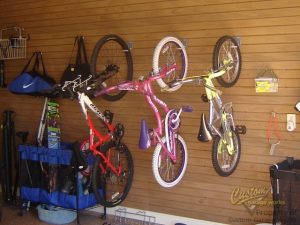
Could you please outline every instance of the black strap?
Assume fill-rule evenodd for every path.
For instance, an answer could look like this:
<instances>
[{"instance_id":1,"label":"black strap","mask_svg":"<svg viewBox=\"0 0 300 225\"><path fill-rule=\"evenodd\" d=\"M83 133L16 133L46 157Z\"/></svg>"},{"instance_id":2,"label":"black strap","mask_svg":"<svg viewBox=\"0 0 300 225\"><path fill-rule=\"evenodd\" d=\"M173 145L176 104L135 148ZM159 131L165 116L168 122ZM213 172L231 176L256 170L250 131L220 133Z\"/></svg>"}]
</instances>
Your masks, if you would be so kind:
<instances>
[{"instance_id":1,"label":"black strap","mask_svg":"<svg viewBox=\"0 0 300 225\"><path fill-rule=\"evenodd\" d=\"M34 72L35 72L44 76L46 76L46 71L42 55L42 52L34 52L34 53L36 57L35 56L35 61L34 63L31 71ZM41 71L42 73L42 74L40 73Z\"/></svg>"},{"instance_id":2,"label":"black strap","mask_svg":"<svg viewBox=\"0 0 300 225\"><path fill-rule=\"evenodd\" d=\"M88 63L87 55L84 41L84 37L82 36L78 36L80 37L76 37L78 38L78 43L77 41L78 47L76 61L76 65L85 64L83 63Z\"/></svg>"},{"instance_id":3,"label":"black strap","mask_svg":"<svg viewBox=\"0 0 300 225\"><path fill-rule=\"evenodd\" d=\"M31 63L34 62L34 64L32 64L32 68L31 71L35 66L37 58L37 53L39 52L33 52L33 53L29 60L23 69L21 73L23 73L29 70L28 69L28 68Z\"/></svg>"},{"instance_id":4,"label":"black strap","mask_svg":"<svg viewBox=\"0 0 300 225\"><path fill-rule=\"evenodd\" d=\"M69 64L71 64L71 60L72 60L75 48L76 45L78 45L78 40L79 36L76 36L74 42L71 54L69 61L68 65Z\"/></svg>"},{"instance_id":5,"label":"black strap","mask_svg":"<svg viewBox=\"0 0 300 225\"><path fill-rule=\"evenodd\" d=\"M71 54L69 61L69 65L70 65L73 58L75 47L76 45L77 47L77 51L75 60L75 64L78 65L86 63L88 63L88 60L85 46L84 41L84 37L82 36L76 36L74 42L74 43Z\"/></svg>"}]
</instances>

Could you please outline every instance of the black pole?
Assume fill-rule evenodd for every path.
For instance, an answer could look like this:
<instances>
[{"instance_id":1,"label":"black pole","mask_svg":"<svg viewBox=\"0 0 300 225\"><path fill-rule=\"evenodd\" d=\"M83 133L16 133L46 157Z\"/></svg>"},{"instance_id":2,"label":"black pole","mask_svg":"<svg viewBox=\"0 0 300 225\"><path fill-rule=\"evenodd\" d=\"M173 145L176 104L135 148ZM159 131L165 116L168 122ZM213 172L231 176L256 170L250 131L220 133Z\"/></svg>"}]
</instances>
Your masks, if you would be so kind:
<instances>
[{"instance_id":1,"label":"black pole","mask_svg":"<svg viewBox=\"0 0 300 225\"><path fill-rule=\"evenodd\" d=\"M5 82L5 78L4 73L5 75L4 66L4 60L0 60L0 86L1 88L5 88L6 86Z\"/></svg>"},{"instance_id":2,"label":"black pole","mask_svg":"<svg viewBox=\"0 0 300 225\"><path fill-rule=\"evenodd\" d=\"M14 157L16 174L15 177L15 178L13 197L16 202L17 196L17 191L20 185L21 165L21 156L18 148L16 144L15 136L19 137L21 141L22 146L23 145L26 143L29 132L27 131L23 131L15 132L15 129L13 133L13 135L14 141L13 139L14 147Z\"/></svg>"},{"instance_id":3,"label":"black pole","mask_svg":"<svg viewBox=\"0 0 300 225\"><path fill-rule=\"evenodd\" d=\"M5 123L4 121L3 128L3 162L4 192L4 201L6 202L10 202L13 200L12 187L12 133L13 129L12 114L15 112L11 111L7 110L8 111L4 111Z\"/></svg>"}]
</instances>

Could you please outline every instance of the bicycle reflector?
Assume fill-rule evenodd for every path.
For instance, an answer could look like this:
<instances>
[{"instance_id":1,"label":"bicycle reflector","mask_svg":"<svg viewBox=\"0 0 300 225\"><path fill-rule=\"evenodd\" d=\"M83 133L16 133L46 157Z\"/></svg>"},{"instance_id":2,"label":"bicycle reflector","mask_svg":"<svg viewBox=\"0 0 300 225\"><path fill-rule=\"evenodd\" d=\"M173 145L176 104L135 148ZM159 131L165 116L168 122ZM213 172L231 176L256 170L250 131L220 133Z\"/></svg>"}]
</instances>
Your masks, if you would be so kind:
<instances>
[{"instance_id":1,"label":"bicycle reflector","mask_svg":"<svg viewBox=\"0 0 300 225\"><path fill-rule=\"evenodd\" d=\"M300 100L297 104L296 102L295 108L299 113L300 111Z\"/></svg>"}]
</instances>

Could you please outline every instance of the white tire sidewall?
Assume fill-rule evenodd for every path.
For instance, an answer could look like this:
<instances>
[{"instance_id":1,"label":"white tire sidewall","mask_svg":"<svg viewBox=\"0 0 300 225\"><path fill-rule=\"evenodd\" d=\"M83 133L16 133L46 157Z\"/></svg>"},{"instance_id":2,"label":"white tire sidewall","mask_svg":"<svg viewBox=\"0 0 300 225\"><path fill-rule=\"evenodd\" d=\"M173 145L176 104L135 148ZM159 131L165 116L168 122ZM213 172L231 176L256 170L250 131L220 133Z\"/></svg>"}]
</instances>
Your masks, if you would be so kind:
<instances>
[{"instance_id":1,"label":"white tire sidewall","mask_svg":"<svg viewBox=\"0 0 300 225\"><path fill-rule=\"evenodd\" d=\"M185 173L187 166L188 155L187 148L186 144L184 140L181 136L177 134L178 141L179 140L182 144L184 149L185 159L184 163L183 168L179 177L174 181L170 183L168 183L161 179L161 175L160 177L159 172L157 165L160 152L160 151L164 151L160 143L157 144L154 151L152 162L152 169L154 177L156 180L162 187L169 188L173 187L179 183L182 179ZM165 144L166 139L164 136L162 139L163 144L164 142Z\"/></svg>"},{"instance_id":2,"label":"white tire sidewall","mask_svg":"<svg viewBox=\"0 0 300 225\"><path fill-rule=\"evenodd\" d=\"M185 48L183 44L180 40L176 38L171 36L166 36L168 37L163 38L157 45L154 51L152 68L153 68L154 75L155 74L159 73L159 57L161 49L167 42L173 42L179 45L182 50L183 54L184 54L185 62L184 74L182 78L185 78L187 73L188 64L188 60L187 55ZM165 83L162 79L158 79L157 82L159 86L163 89L165 89L169 92L172 92L178 90L182 85L182 84L175 86L176 87L166 89L167 85Z\"/></svg>"}]
</instances>

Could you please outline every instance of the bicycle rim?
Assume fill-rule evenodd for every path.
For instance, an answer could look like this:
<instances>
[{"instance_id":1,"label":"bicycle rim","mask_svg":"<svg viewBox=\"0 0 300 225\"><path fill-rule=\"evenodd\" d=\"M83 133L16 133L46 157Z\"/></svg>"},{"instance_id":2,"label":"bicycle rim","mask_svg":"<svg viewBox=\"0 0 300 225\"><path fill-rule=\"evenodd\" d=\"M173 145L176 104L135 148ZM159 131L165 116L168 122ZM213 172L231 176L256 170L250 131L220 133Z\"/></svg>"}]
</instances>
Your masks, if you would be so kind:
<instances>
[{"instance_id":1,"label":"bicycle rim","mask_svg":"<svg viewBox=\"0 0 300 225\"><path fill-rule=\"evenodd\" d=\"M177 90L181 87L181 84L171 88L171 84L178 79L182 79L186 77L188 64L187 54L184 46L180 40L174 37L165 37L158 43L154 51L153 60L153 71L155 76L160 70L166 67L172 66L172 65L176 64L176 69L165 77L156 81L162 89L166 90L171 92Z\"/></svg>"},{"instance_id":2,"label":"bicycle rim","mask_svg":"<svg viewBox=\"0 0 300 225\"><path fill-rule=\"evenodd\" d=\"M152 167L153 173L156 180L162 187L168 188L173 187L179 183L183 177L186 170L188 156L187 149L185 142L181 136L177 134L176 141L176 162L174 163L164 150L159 143L156 147L153 156ZM162 140L164 144L166 140L165 137Z\"/></svg>"},{"instance_id":3,"label":"bicycle rim","mask_svg":"<svg viewBox=\"0 0 300 225\"><path fill-rule=\"evenodd\" d=\"M118 205L125 200L126 197L130 190L133 178L133 162L131 154L127 147L123 144L116 145L116 142L110 142L101 147L101 152L105 153L106 157L109 157L109 160L118 171L119 165L121 168L121 172L119 176L116 174L105 164L100 156L97 156L94 164L93 175L93 189L97 202L102 205L108 207L113 207ZM102 169L100 166L101 163Z\"/></svg>"},{"instance_id":4,"label":"bicycle rim","mask_svg":"<svg viewBox=\"0 0 300 225\"><path fill-rule=\"evenodd\" d=\"M241 151L240 137L239 136L237 132L231 129L232 135L231 139L232 138L234 149L232 154L229 154L229 153L225 144L224 143L223 139L221 139L218 135L214 140L213 146L212 159L213 165L217 173L221 176L228 176L232 174L235 170L239 162Z\"/></svg>"},{"instance_id":5,"label":"bicycle rim","mask_svg":"<svg viewBox=\"0 0 300 225\"><path fill-rule=\"evenodd\" d=\"M224 87L232 87L238 80L240 75L241 69L241 64L242 62L240 50L239 46L237 42L233 37L229 36L222 36L217 42L214 49L213 56L213 69L216 70L223 66L223 61L226 60L232 60L233 64L232 65L232 69L228 70L223 76L219 77L217 77L217 81Z\"/></svg>"},{"instance_id":6,"label":"bicycle rim","mask_svg":"<svg viewBox=\"0 0 300 225\"><path fill-rule=\"evenodd\" d=\"M101 81L100 88L103 88L116 85L123 81L132 80L133 74L133 65L131 53L126 42L117 35L106 35L98 41L94 48L91 59L91 71L94 77L98 77ZM103 98L110 101L115 101L121 99L126 93L126 91L115 91L107 94L102 95Z\"/></svg>"}]
</instances>

